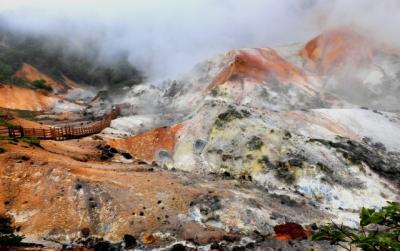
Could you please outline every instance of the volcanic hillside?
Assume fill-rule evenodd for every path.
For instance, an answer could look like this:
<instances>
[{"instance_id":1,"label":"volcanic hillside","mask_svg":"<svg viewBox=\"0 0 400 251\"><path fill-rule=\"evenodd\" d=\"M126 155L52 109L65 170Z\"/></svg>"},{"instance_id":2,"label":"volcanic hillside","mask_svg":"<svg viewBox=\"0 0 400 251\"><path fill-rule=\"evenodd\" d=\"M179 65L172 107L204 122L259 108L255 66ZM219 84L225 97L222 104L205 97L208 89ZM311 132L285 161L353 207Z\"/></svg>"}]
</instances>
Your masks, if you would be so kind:
<instances>
[{"instance_id":1,"label":"volcanic hillside","mask_svg":"<svg viewBox=\"0 0 400 251\"><path fill-rule=\"evenodd\" d=\"M389 112L398 108L395 96L400 89L398 82L400 57L394 49L363 36L354 31L337 29L320 35L304 45L294 45L290 47L234 50L200 65L186 77L173 82L158 94L161 103L180 111L185 107L186 117L177 124L149 131L127 139L109 140L110 144L125 150L149 163L156 160L161 166L199 173L214 173L247 179L273 193L286 195L296 201L304 199L326 214L335 215L335 220L351 225L357 217L356 209L363 206L378 207L388 199L395 200L399 195L398 191L400 136L399 113ZM136 126L135 119L145 114L130 116L131 128L121 127L124 132L137 131L152 127L151 123L141 123ZM134 90L126 98L139 105L140 97L147 94ZM160 131L169 136L166 144L160 143ZM374 76L362 78L362 73L373 71ZM354 98L348 95L358 87L358 93ZM172 98L166 94L172 88L179 91L173 92ZM113 124L116 130L120 123L116 120ZM343 93L344 83L348 86L348 91ZM348 78L350 64L353 75ZM228 222L222 220L221 225L228 226ZM146 144L141 144L142 138L146 138Z\"/></svg>"},{"instance_id":2,"label":"volcanic hillside","mask_svg":"<svg viewBox=\"0 0 400 251\"><path fill-rule=\"evenodd\" d=\"M59 248L124 248L180 250L185 246L191 248L240 250L244 249L303 250L336 250L327 242L309 242L310 234L322 224L332 222L356 228L358 221L358 212L361 207L380 208L388 201L400 201L400 115L398 111L400 88L400 56L394 48L349 29L336 29L324 33L306 43L274 48L254 48L236 49L197 65L192 71L180 78L157 86L135 82L131 71L127 82L106 74L94 77L89 70L78 79L73 71L61 71L64 79L37 62L22 61L9 76L9 80L16 76L29 82L21 88L12 83L1 85L0 106L34 110L46 109L55 101L52 111L70 102L84 109L70 112L67 116L81 116L94 119L101 118L113 102L104 91L82 103L78 98L70 100L70 93L55 93L61 85L74 90L75 83L94 83L81 80L115 80L115 88L126 93L117 99L122 116L112 121L111 126L98 135L66 141L5 140L0 142L0 215L11 222L16 234L24 235L28 242ZM31 89L38 76L50 85L54 91ZM2 94L6 92L16 100L10 105ZM47 114L48 124L55 123L55 114ZM73 125L82 125L90 121L76 120Z\"/></svg>"},{"instance_id":3,"label":"volcanic hillside","mask_svg":"<svg viewBox=\"0 0 400 251\"><path fill-rule=\"evenodd\" d=\"M9 104L1 103L1 107L13 109L53 111L55 101L61 103L75 101L82 98L95 97L92 93L107 88L111 85L115 86L110 92L140 83L143 79L142 74L127 61L126 55L122 53L112 62L102 62L99 58L99 49L92 45L84 47L81 51L72 48L71 44L56 37L28 35L6 29L4 24L0 23L0 83L9 91L0 93L1 99L11 99ZM27 95L31 95L32 99L26 99ZM22 104L29 101L33 104ZM13 90L11 86L19 87ZM67 108L68 104L62 107Z\"/></svg>"}]
</instances>

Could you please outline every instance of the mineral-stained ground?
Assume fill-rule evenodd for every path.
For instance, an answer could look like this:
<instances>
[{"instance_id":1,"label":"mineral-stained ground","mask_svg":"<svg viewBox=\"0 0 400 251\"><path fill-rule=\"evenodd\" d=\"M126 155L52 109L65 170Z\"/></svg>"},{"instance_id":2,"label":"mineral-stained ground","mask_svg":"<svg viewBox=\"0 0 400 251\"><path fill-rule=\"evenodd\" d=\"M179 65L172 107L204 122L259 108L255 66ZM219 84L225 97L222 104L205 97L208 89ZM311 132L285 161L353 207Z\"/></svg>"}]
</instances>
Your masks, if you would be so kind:
<instances>
[{"instance_id":1,"label":"mineral-stained ground","mask_svg":"<svg viewBox=\"0 0 400 251\"><path fill-rule=\"evenodd\" d=\"M321 224L333 222L351 227L358 227L358 212L361 207L379 208L389 201L400 201L400 129L399 98L400 54L395 50L349 30L334 30L320 35L308 43L276 48L237 49L200 64L194 70L181 78L156 87L149 84L134 86L118 99L105 99L102 93L88 100L75 100L67 95L45 95L4 85L0 87L21 97L18 102L7 103L4 92L0 91L0 104L14 114L14 123L30 127L61 126L71 124L78 126L99 118L117 103L123 112L101 134L65 141L9 139L0 141L0 226L25 237L20 248L85 248L101 250L135 249L199 250L337 250L327 242L310 242L310 236ZM16 110L38 111L48 109L47 114L41 114L35 122L23 118ZM32 67L25 65L20 74L32 73ZM27 94L34 98L35 105L26 101ZM74 86L74 92L84 91Z\"/></svg>"}]
</instances>

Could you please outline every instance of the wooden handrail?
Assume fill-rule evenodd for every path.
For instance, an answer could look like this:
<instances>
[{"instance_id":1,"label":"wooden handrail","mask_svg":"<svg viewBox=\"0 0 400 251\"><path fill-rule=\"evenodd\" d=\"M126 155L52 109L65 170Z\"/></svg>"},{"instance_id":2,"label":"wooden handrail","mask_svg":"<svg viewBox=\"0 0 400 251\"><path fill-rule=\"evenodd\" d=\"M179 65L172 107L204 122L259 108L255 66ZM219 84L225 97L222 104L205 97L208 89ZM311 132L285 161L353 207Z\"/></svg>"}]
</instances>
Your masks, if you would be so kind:
<instances>
[{"instance_id":1,"label":"wooden handrail","mask_svg":"<svg viewBox=\"0 0 400 251\"><path fill-rule=\"evenodd\" d=\"M87 127L74 127L70 126L58 127L52 127L47 129L31 128L26 128L19 126L0 127L0 136L7 136L12 138L35 137L39 139L56 140L63 140L79 138L94 134L100 133L104 129L110 126L112 120L120 116L121 110L120 106L116 106L110 113L104 116L102 120L98 121Z\"/></svg>"}]
</instances>

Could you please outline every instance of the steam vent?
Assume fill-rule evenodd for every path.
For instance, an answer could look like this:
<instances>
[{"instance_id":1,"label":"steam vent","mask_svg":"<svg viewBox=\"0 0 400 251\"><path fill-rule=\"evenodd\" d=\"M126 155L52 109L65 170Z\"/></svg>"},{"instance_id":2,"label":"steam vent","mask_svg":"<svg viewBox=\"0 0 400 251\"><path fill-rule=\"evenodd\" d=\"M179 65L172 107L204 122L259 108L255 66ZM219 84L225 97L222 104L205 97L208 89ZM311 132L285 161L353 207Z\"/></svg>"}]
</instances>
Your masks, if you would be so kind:
<instances>
[{"instance_id":1,"label":"steam vent","mask_svg":"<svg viewBox=\"0 0 400 251\"><path fill-rule=\"evenodd\" d=\"M400 251L400 38L398 34L400 6L397 0L377 1L291 1L253 0L199 1L159 0L115 1L91 0L73 3L67 0L19 1L3 0L0 6L0 250L56 250L103 251L112 250L209 251L333 250Z\"/></svg>"}]
</instances>

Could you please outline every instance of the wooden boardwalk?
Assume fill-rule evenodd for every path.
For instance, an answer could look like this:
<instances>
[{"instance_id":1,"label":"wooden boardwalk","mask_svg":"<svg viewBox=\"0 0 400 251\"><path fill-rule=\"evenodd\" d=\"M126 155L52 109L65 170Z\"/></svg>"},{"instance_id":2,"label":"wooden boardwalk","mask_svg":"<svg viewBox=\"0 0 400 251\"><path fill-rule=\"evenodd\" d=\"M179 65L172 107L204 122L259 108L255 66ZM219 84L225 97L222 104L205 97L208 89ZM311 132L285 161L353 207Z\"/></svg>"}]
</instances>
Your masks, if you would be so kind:
<instances>
[{"instance_id":1,"label":"wooden boardwalk","mask_svg":"<svg viewBox=\"0 0 400 251\"><path fill-rule=\"evenodd\" d=\"M89 126L85 127L72 127L68 126L62 127L54 127L45 129L37 128L25 128L21 126L0 127L0 136L7 136L11 138L21 138L26 137L28 138L35 137L39 139L50 140L63 140L74 139L83 137L99 133L104 129L110 126L112 120L116 118L120 115L120 107L116 107L108 114L104 116L102 120L96 122Z\"/></svg>"}]
</instances>

